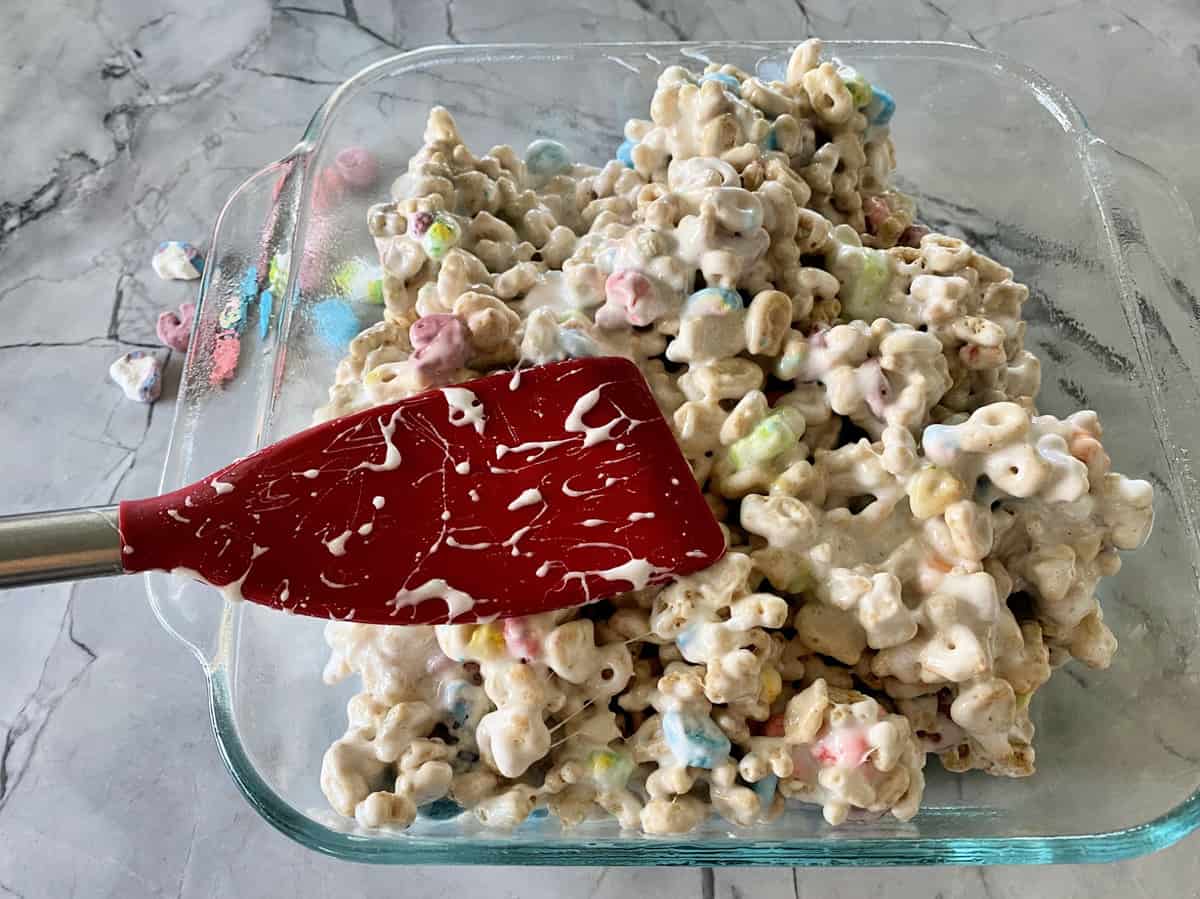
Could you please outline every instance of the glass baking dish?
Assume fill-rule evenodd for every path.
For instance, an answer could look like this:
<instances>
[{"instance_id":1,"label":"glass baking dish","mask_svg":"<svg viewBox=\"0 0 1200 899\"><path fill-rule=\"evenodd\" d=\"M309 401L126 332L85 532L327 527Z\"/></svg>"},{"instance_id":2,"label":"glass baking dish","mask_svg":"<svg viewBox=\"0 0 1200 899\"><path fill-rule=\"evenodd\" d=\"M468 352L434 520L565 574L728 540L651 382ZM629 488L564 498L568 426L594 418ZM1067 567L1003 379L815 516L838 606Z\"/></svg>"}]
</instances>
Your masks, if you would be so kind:
<instances>
[{"instance_id":1,"label":"glass baking dish","mask_svg":"<svg viewBox=\"0 0 1200 899\"><path fill-rule=\"evenodd\" d=\"M1022 781L946 774L931 756L924 811L908 824L887 820L829 828L816 808L796 807L770 826L737 832L717 818L685 838L653 839L596 823L565 832L544 818L502 835L466 823L421 821L404 833L355 833L328 814L318 783L321 755L343 729L350 683L329 689L319 679L326 655L321 622L248 605L223 605L208 588L158 574L147 577L152 606L165 627L193 650L207 674L215 736L226 763L250 803L273 825L302 844L341 858L382 863L895 865L1105 861L1142 854L1180 839L1200 822L1200 628L1197 616L1197 483L1189 445L1200 433L1197 242L1190 214L1159 175L1095 138L1069 100L1035 73L989 51L945 43L831 42L826 49L895 94L899 185L919 198L919 217L1009 265L1030 288L1028 344L1045 362L1041 409L1061 414L1084 406L1098 410L1106 426L1105 442L1119 470L1155 482L1157 527L1149 545L1102 587L1106 619L1123 644L1110 671L1093 672L1073 663L1055 676L1034 701L1039 773ZM366 146L396 175L419 144L427 109L438 102L451 110L472 149L553 136L574 148L577 158L600 163L614 155L626 117L643 114L663 66L728 62L767 77L780 77L791 43L438 46L389 58L364 70L332 93L292 152L245 182L228 201L216 225L161 488L168 491L304 426L323 399L338 358L320 342L310 310L330 290L328 271L340 260L371 253L364 211L386 193L387 177L372 196L327 197L315 177L344 146ZM243 337L237 375L220 389L209 384L214 331L222 308L237 296L249 265L263 269L276 254L290 254L289 276L265 322L255 319Z\"/></svg>"}]
</instances>

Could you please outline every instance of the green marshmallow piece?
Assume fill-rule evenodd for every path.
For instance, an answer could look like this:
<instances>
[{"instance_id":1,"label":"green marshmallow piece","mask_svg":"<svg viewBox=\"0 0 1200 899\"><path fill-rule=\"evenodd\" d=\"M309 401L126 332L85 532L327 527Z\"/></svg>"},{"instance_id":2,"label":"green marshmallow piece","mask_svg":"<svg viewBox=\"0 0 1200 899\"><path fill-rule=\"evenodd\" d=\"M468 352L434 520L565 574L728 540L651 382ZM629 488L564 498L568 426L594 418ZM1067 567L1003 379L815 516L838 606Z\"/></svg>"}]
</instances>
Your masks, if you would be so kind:
<instances>
[{"instance_id":1,"label":"green marshmallow piece","mask_svg":"<svg viewBox=\"0 0 1200 899\"><path fill-rule=\"evenodd\" d=\"M422 240L423 247L427 255L435 261L439 261L458 243L460 236L460 228L458 224L452 217L438 213L425 233Z\"/></svg>"},{"instance_id":2,"label":"green marshmallow piece","mask_svg":"<svg viewBox=\"0 0 1200 899\"><path fill-rule=\"evenodd\" d=\"M881 300L890 282L891 274L888 257L884 251L862 248L862 266L855 276L846 282L838 296L842 307L842 317L851 320L873 321L877 316Z\"/></svg>"},{"instance_id":3,"label":"green marshmallow piece","mask_svg":"<svg viewBox=\"0 0 1200 899\"><path fill-rule=\"evenodd\" d=\"M780 413L773 413L761 421L750 434L731 445L729 452L729 458L737 471L763 463L779 455L796 444L798 437Z\"/></svg>"},{"instance_id":4,"label":"green marshmallow piece","mask_svg":"<svg viewBox=\"0 0 1200 899\"><path fill-rule=\"evenodd\" d=\"M873 93L870 83L854 68L847 66L843 66L838 69L838 73L851 96L856 109L862 109L869 105L873 97Z\"/></svg>"},{"instance_id":5,"label":"green marshmallow piece","mask_svg":"<svg viewBox=\"0 0 1200 899\"><path fill-rule=\"evenodd\" d=\"M633 762L627 755L608 749L593 751L589 756L588 762L592 769L593 775L598 784L610 790L624 787L633 770Z\"/></svg>"},{"instance_id":6,"label":"green marshmallow piece","mask_svg":"<svg viewBox=\"0 0 1200 899\"><path fill-rule=\"evenodd\" d=\"M282 296L286 289L290 259L290 254L276 253L271 260L268 267L268 287L276 297Z\"/></svg>"},{"instance_id":7,"label":"green marshmallow piece","mask_svg":"<svg viewBox=\"0 0 1200 899\"><path fill-rule=\"evenodd\" d=\"M336 269L331 280L335 290L339 295L348 296L352 293L355 280L358 274L360 266L356 260L349 260L339 265Z\"/></svg>"},{"instance_id":8,"label":"green marshmallow piece","mask_svg":"<svg viewBox=\"0 0 1200 899\"><path fill-rule=\"evenodd\" d=\"M785 380L794 380L802 369L807 357L807 345L802 343L797 348L791 349L779 358L774 368L775 377Z\"/></svg>"}]
</instances>

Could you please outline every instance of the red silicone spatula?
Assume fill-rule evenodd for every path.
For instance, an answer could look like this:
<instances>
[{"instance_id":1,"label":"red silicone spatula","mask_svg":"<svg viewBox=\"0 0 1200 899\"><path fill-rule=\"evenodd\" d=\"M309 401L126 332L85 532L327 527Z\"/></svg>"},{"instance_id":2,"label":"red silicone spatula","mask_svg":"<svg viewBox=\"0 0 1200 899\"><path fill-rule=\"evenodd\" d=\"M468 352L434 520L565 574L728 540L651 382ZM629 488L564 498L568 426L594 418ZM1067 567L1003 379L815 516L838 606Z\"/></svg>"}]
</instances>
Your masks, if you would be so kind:
<instances>
[{"instance_id":1,"label":"red silicone spatula","mask_svg":"<svg viewBox=\"0 0 1200 899\"><path fill-rule=\"evenodd\" d=\"M163 496L112 507L0 519L0 587L160 568L190 575L222 588L224 594L306 615L384 624L463 622L528 614L577 605L706 568L724 553L724 538L637 367L626 359L596 357L489 376L317 425L234 463L202 481Z\"/></svg>"}]
</instances>

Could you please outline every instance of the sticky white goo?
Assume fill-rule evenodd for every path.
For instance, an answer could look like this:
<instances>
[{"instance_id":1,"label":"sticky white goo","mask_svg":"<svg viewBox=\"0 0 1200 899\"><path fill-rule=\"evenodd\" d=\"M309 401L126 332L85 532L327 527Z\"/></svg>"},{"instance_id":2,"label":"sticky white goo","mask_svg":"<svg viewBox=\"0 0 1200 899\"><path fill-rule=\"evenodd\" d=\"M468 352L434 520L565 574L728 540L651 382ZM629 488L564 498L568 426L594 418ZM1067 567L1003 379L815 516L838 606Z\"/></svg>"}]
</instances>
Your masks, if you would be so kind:
<instances>
[{"instance_id":1,"label":"sticky white goo","mask_svg":"<svg viewBox=\"0 0 1200 899\"><path fill-rule=\"evenodd\" d=\"M350 530L345 530L337 536L329 540L322 541L332 555L337 556L342 556L346 554L346 544L352 533Z\"/></svg>"},{"instance_id":2,"label":"sticky white goo","mask_svg":"<svg viewBox=\"0 0 1200 899\"><path fill-rule=\"evenodd\" d=\"M233 492L235 488L233 484L215 478L210 483L210 484L219 496Z\"/></svg>"},{"instance_id":3,"label":"sticky white goo","mask_svg":"<svg viewBox=\"0 0 1200 899\"><path fill-rule=\"evenodd\" d=\"M527 461L535 461L545 454L548 450L573 441L569 438L549 441L534 441L522 443L515 446L509 446L502 444L496 445L495 452L498 461L508 454L537 451L536 455L532 454L527 457Z\"/></svg>"},{"instance_id":4,"label":"sticky white goo","mask_svg":"<svg viewBox=\"0 0 1200 899\"><path fill-rule=\"evenodd\" d=\"M350 471L365 469L377 472L383 472L395 470L401 463L401 455L393 440L401 409L394 409L387 424L379 422L381 431L386 445L385 457L382 463L361 462Z\"/></svg>"},{"instance_id":5,"label":"sticky white goo","mask_svg":"<svg viewBox=\"0 0 1200 899\"><path fill-rule=\"evenodd\" d=\"M447 400L449 411L449 420L451 424L461 427L469 425L473 426L478 434L483 434L486 420L484 407L475 394L469 389L458 387L447 387L440 390Z\"/></svg>"},{"instance_id":6,"label":"sticky white goo","mask_svg":"<svg viewBox=\"0 0 1200 899\"><path fill-rule=\"evenodd\" d=\"M599 401L602 389L605 385L600 385L580 397L574 405L565 422L565 431L584 435L583 447L587 448L613 438L613 432L617 426L626 421L629 425L625 433L644 422L631 418L622 412L603 425L593 426L586 425L583 420L587 413L593 410Z\"/></svg>"},{"instance_id":7,"label":"sticky white goo","mask_svg":"<svg viewBox=\"0 0 1200 899\"><path fill-rule=\"evenodd\" d=\"M427 581L416 588L400 590L388 604L394 608L393 615L398 614L400 609L417 605L425 600L439 598L446 602L449 620L470 611L474 607L476 600L471 595L452 587L442 578Z\"/></svg>"},{"instance_id":8,"label":"sticky white goo","mask_svg":"<svg viewBox=\"0 0 1200 899\"><path fill-rule=\"evenodd\" d=\"M171 569L170 573L174 576L187 578L212 587L220 593L227 602L244 602L245 598L242 592L242 587L248 576L252 567L252 564L240 578L223 586L213 584L196 570L182 566Z\"/></svg>"},{"instance_id":9,"label":"sticky white goo","mask_svg":"<svg viewBox=\"0 0 1200 899\"><path fill-rule=\"evenodd\" d=\"M544 499L540 491L534 487L523 491L518 497L508 504L507 509L512 511L538 503L543 503Z\"/></svg>"}]
</instances>

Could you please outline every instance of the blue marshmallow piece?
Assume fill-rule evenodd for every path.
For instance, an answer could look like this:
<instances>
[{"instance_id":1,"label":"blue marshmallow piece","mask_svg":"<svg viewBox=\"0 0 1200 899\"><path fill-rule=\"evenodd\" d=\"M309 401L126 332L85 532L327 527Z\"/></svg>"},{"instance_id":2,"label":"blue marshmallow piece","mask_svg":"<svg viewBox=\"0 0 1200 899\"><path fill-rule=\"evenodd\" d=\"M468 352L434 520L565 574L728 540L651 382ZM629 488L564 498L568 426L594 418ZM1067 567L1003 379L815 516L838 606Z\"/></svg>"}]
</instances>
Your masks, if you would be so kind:
<instances>
[{"instance_id":1,"label":"blue marshmallow piece","mask_svg":"<svg viewBox=\"0 0 1200 899\"><path fill-rule=\"evenodd\" d=\"M265 341L268 335L273 307L273 293L269 290L264 290L259 297L259 305L258 309L259 315L259 335L260 341Z\"/></svg>"},{"instance_id":2,"label":"blue marshmallow piece","mask_svg":"<svg viewBox=\"0 0 1200 899\"><path fill-rule=\"evenodd\" d=\"M694 643L698 636L698 628L695 624L682 629L676 636L676 643L678 647L683 653L686 659L690 646Z\"/></svg>"},{"instance_id":3,"label":"blue marshmallow piece","mask_svg":"<svg viewBox=\"0 0 1200 899\"><path fill-rule=\"evenodd\" d=\"M761 813L765 813L769 811L773 802L779 779L774 773L767 775L751 786L759 800Z\"/></svg>"},{"instance_id":4,"label":"blue marshmallow piece","mask_svg":"<svg viewBox=\"0 0 1200 899\"><path fill-rule=\"evenodd\" d=\"M550 139L537 139L530 143L525 154L525 161L528 173L538 178L547 178L571 172L573 164L570 153L564 144Z\"/></svg>"},{"instance_id":5,"label":"blue marshmallow piece","mask_svg":"<svg viewBox=\"0 0 1200 899\"><path fill-rule=\"evenodd\" d=\"M600 355L599 347L591 337L582 331L572 328L564 328L559 330L558 342L563 352L569 358L586 358Z\"/></svg>"},{"instance_id":6,"label":"blue marshmallow piece","mask_svg":"<svg viewBox=\"0 0 1200 899\"><path fill-rule=\"evenodd\" d=\"M670 709L662 715L663 732L669 748L679 763L684 766L711 769L727 757L731 748L731 742L710 717Z\"/></svg>"},{"instance_id":7,"label":"blue marshmallow piece","mask_svg":"<svg viewBox=\"0 0 1200 899\"><path fill-rule=\"evenodd\" d=\"M953 462L958 455L960 450L959 432L955 426L933 424L926 427L921 438L922 448L927 459L937 464L947 465Z\"/></svg>"},{"instance_id":8,"label":"blue marshmallow piece","mask_svg":"<svg viewBox=\"0 0 1200 899\"><path fill-rule=\"evenodd\" d=\"M744 310L745 304L737 290L721 287L706 287L691 294L685 302L682 311L682 317L693 317L713 315L722 316L734 312Z\"/></svg>"},{"instance_id":9,"label":"blue marshmallow piece","mask_svg":"<svg viewBox=\"0 0 1200 899\"><path fill-rule=\"evenodd\" d=\"M718 72L714 72L703 75L700 79L701 84L706 82L713 81L720 83L725 89L730 91L736 96L740 96L740 83L736 77L725 73Z\"/></svg>"},{"instance_id":10,"label":"blue marshmallow piece","mask_svg":"<svg viewBox=\"0 0 1200 899\"><path fill-rule=\"evenodd\" d=\"M866 110L870 124L874 126L883 126L889 123L895 111L896 106L894 98L887 92L872 85L872 96Z\"/></svg>"},{"instance_id":11,"label":"blue marshmallow piece","mask_svg":"<svg viewBox=\"0 0 1200 899\"><path fill-rule=\"evenodd\" d=\"M457 817L463 813L463 807L453 800L446 798L440 798L417 808L418 815L425 818L438 821L449 820Z\"/></svg>"},{"instance_id":12,"label":"blue marshmallow piece","mask_svg":"<svg viewBox=\"0 0 1200 899\"><path fill-rule=\"evenodd\" d=\"M332 350L342 351L360 331L360 324L357 316L347 302L341 298L326 298L313 305L310 312L316 334L323 343Z\"/></svg>"},{"instance_id":13,"label":"blue marshmallow piece","mask_svg":"<svg viewBox=\"0 0 1200 899\"><path fill-rule=\"evenodd\" d=\"M616 152L616 158L628 168L632 169L636 168L632 155L632 151L637 144L634 140L625 139L619 146Z\"/></svg>"},{"instance_id":14,"label":"blue marshmallow piece","mask_svg":"<svg viewBox=\"0 0 1200 899\"><path fill-rule=\"evenodd\" d=\"M258 273L257 266L249 266L244 273L240 285L240 293L243 298L251 299L258 295Z\"/></svg>"},{"instance_id":15,"label":"blue marshmallow piece","mask_svg":"<svg viewBox=\"0 0 1200 899\"><path fill-rule=\"evenodd\" d=\"M476 701L473 695L476 691L468 681L456 679L445 683L442 689L441 702L449 714L451 723L458 728L464 727L476 717Z\"/></svg>"}]
</instances>

